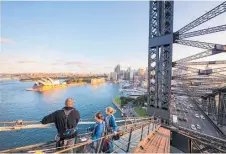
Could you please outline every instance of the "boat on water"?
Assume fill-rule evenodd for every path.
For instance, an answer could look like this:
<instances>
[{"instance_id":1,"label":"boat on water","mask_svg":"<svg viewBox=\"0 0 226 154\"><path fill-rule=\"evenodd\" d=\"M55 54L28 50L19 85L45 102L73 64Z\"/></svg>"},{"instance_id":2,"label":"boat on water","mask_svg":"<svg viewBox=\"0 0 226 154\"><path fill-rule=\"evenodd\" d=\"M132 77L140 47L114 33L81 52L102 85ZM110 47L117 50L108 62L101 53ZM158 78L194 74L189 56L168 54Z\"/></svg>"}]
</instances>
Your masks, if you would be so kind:
<instances>
[{"instance_id":1,"label":"boat on water","mask_svg":"<svg viewBox=\"0 0 226 154\"><path fill-rule=\"evenodd\" d=\"M67 84L64 82L60 83L60 81L58 80L54 80L50 78L41 78L41 79L36 81L32 88L25 89L28 91L36 91L40 92L49 90L57 88L62 88L67 87Z\"/></svg>"}]
</instances>

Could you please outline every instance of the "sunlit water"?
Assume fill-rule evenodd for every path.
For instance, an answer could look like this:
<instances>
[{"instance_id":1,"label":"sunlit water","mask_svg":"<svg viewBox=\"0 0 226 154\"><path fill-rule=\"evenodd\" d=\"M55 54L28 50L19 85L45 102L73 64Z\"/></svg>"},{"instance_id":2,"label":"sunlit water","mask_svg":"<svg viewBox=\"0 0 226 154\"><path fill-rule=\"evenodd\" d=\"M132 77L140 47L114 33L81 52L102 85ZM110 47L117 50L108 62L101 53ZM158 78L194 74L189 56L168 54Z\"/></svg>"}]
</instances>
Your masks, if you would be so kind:
<instances>
[{"instance_id":1,"label":"sunlit water","mask_svg":"<svg viewBox=\"0 0 226 154\"><path fill-rule=\"evenodd\" d=\"M41 93L24 90L33 86L33 82L7 81L0 81L0 121L12 121L21 119L24 120L40 120L46 115L56 110L61 109L64 105L65 99L71 97L76 101L75 106L80 112L82 118L88 118L93 117L96 112L100 111L104 113L106 106L113 106L112 101L113 98L118 95L118 91L121 85L115 84L104 84L97 86L86 85L80 86L73 86L65 88L53 90L47 92ZM55 128L49 128L45 129L33 129L14 131L4 132L0 132L0 150L36 143L53 140L56 133ZM116 116L120 116L120 112L116 111Z\"/></svg>"}]
</instances>

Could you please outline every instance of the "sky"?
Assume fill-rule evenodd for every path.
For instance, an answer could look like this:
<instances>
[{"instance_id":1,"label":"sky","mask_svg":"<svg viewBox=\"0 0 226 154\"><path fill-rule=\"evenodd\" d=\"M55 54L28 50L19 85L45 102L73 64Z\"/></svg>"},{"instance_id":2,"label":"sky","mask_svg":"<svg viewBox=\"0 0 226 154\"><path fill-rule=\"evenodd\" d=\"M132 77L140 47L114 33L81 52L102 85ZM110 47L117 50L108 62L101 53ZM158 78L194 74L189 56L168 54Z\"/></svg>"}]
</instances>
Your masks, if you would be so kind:
<instances>
[{"instance_id":1,"label":"sky","mask_svg":"<svg viewBox=\"0 0 226 154\"><path fill-rule=\"evenodd\" d=\"M54 72L96 73L111 72L118 63L123 70L130 66L135 69L140 68L146 68L148 63L148 39L149 1L143 1L123 2L117 1L81 2L77 1L57 2L46 2L42 1L36 2L21 1L19 2L1 2L1 25L0 68L0 72L4 73L39 72ZM179 29L211 9L223 2L218 1L210 1L206 2L200 1L176 1L174 4L174 31ZM177 60L203 51L205 50L179 45L173 45L173 60ZM222 44L226 44L226 32L225 32L190 38L193 40ZM226 12L216 18L194 29L195 30L215 26L226 24ZM226 60L226 54L220 54L218 55L209 57L203 60Z\"/></svg>"}]
</instances>

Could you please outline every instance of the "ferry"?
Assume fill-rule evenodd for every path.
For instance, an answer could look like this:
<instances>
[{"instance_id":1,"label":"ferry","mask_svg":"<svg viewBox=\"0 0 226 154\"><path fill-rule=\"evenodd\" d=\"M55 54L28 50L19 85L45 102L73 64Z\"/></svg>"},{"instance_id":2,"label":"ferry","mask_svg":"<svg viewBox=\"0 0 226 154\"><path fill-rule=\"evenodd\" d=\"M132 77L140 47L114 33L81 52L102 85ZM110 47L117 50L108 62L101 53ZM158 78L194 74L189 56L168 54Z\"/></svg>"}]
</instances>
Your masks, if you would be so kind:
<instances>
[{"instance_id":1,"label":"ferry","mask_svg":"<svg viewBox=\"0 0 226 154\"><path fill-rule=\"evenodd\" d=\"M54 80L50 78L41 78L40 80L36 81L32 88L25 89L28 91L36 91L40 92L49 90L57 88L62 88L67 87L67 84L64 82L62 83L61 84L59 80Z\"/></svg>"}]
</instances>

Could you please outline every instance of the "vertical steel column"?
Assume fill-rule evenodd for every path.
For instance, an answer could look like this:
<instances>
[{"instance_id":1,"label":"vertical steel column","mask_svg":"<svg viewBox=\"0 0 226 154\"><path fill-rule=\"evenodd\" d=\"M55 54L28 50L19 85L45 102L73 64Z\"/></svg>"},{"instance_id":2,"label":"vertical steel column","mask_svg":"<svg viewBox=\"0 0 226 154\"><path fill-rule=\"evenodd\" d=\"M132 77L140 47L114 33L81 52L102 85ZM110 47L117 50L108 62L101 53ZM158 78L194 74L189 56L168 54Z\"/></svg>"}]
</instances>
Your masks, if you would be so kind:
<instances>
[{"instance_id":1,"label":"vertical steel column","mask_svg":"<svg viewBox=\"0 0 226 154\"><path fill-rule=\"evenodd\" d=\"M159 47L150 47L150 45L149 44L148 63L148 95L149 93L148 100L148 104L153 107L158 105L158 75L159 57ZM159 19L158 21L159 15L159 2L155 1L150 1L149 20L149 40L155 37L159 36Z\"/></svg>"},{"instance_id":2,"label":"vertical steel column","mask_svg":"<svg viewBox=\"0 0 226 154\"><path fill-rule=\"evenodd\" d=\"M213 109L213 117L215 121L216 119L217 110L216 105L216 100L214 95Z\"/></svg>"},{"instance_id":3,"label":"vertical steel column","mask_svg":"<svg viewBox=\"0 0 226 154\"><path fill-rule=\"evenodd\" d=\"M223 103L223 125L226 126L226 93L223 93L223 99L222 97L223 101L222 99Z\"/></svg>"},{"instance_id":4,"label":"vertical steel column","mask_svg":"<svg viewBox=\"0 0 226 154\"><path fill-rule=\"evenodd\" d=\"M147 136L148 134L149 136L150 125L149 123L148 128Z\"/></svg>"},{"instance_id":5,"label":"vertical steel column","mask_svg":"<svg viewBox=\"0 0 226 154\"><path fill-rule=\"evenodd\" d=\"M202 97L202 107L205 112L206 110L206 108L208 99L206 97Z\"/></svg>"},{"instance_id":6,"label":"vertical steel column","mask_svg":"<svg viewBox=\"0 0 226 154\"><path fill-rule=\"evenodd\" d=\"M211 105L212 101L211 103L211 97L208 97L207 100L207 105L208 109L207 112L208 110L208 115L211 115Z\"/></svg>"},{"instance_id":7,"label":"vertical steel column","mask_svg":"<svg viewBox=\"0 0 226 154\"><path fill-rule=\"evenodd\" d=\"M133 130L133 128L131 128L129 136L127 148L126 152L129 152L130 144Z\"/></svg>"},{"instance_id":8,"label":"vertical steel column","mask_svg":"<svg viewBox=\"0 0 226 154\"><path fill-rule=\"evenodd\" d=\"M218 112L218 117L217 124L221 125L222 126L226 126L226 92L224 92L220 91L219 93L219 97Z\"/></svg>"},{"instance_id":9,"label":"vertical steel column","mask_svg":"<svg viewBox=\"0 0 226 154\"><path fill-rule=\"evenodd\" d=\"M222 125L222 103L221 96L221 92L219 92L219 96L218 109L218 115L216 116L218 116L217 120L217 124L220 125Z\"/></svg>"},{"instance_id":10,"label":"vertical steel column","mask_svg":"<svg viewBox=\"0 0 226 154\"><path fill-rule=\"evenodd\" d=\"M220 91L219 93L219 98L218 111L218 115L217 124L221 125L222 126L223 122L222 119L223 121L222 114L222 102L223 104L222 99L222 95Z\"/></svg>"},{"instance_id":11,"label":"vertical steel column","mask_svg":"<svg viewBox=\"0 0 226 154\"><path fill-rule=\"evenodd\" d=\"M142 140L143 134L143 127L142 125L141 135L140 142Z\"/></svg>"},{"instance_id":12,"label":"vertical steel column","mask_svg":"<svg viewBox=\"0 0 226 154\"><path fill-rule=\"evenodd\" d=\"M222 104L223 110L222 108L223 112L223 125L226 126L226 93L225 91L222 95L224 96L222 96L223 106Z\"/></svg>"},{"instance_id":13,"label":"vertical steel column","mask_svg":"<svg viewBox=\"0 0 226 154\"><path fill-rule=\"evenodd\" d=\"M149 43L148 72L148 92L149 96L148 99L148 103L150 107L149 111L157 116L167 120L169 119L169 108L171 92L171 86L172 64L172 55L173 33L173 8L174 1L150 1L149 24Z\"/></svg>"},{"instance_id":14,"label":"vertical steel column","mask_svg":"<svg viewBox=\"0 0 226 154\"><path fill-rule=\"evenodd\" d=\"M162 100L161 104L162 108L168 110L169 108L171 92L171 82L172 64L172 43L170 44L166 44L162 46L162 60L160 64L163 66L161 66L162 70L162 95L161 93ZM173 34L173 17L174 5L173 1L165 1L164 6L164 13L163 11L164 23L162 28L163 30L163 35Z\"/></svg>"},{"instance_id":15,"label":"vertical steel column","mask_svg":"<svg viewBox=\"0 0 226 154\"><path fill-rule=\"evenodd\" d=\"M191 139L188 139L188 153L192 153L192 143Z\"/></svg>"},{"instance_id":16,"label":"vertical steel column","mask_svg":"<svg viewBox=\"0 0 226 154\"><path fill-rule=\"evenodd\" d=\"M212 96L210 98L210 115L214 117L214 110L215 98L216 97Z\"/></svg>"}]
</instances>

